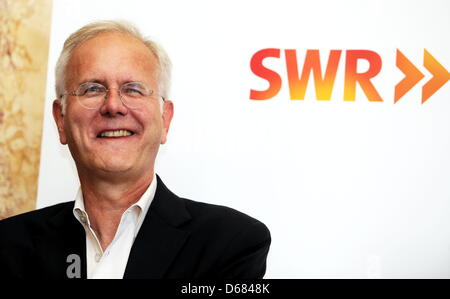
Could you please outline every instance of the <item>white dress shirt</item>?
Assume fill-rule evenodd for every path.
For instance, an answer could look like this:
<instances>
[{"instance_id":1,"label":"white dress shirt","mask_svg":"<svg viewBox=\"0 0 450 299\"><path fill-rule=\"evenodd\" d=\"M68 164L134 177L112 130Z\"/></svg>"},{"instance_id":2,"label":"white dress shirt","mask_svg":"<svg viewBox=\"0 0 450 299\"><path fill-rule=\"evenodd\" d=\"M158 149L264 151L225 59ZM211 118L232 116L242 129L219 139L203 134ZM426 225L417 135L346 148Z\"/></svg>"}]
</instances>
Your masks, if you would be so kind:
<instances>
[{"instance_id":1,"label":"white dress shirt","mask_svg":"<svg viewBox=\"0 0 450 299\"><path fill-rule=\"evenodd\" d=\"M132 246L147 213L156 191L157 184L156 175L154 174L150 185L139 200L128 208L122 215L121 220L113 240L103 252L99 241L90 223L89 217L85 209L81 187L78 191L75 201L73 212L76 218L84 227L86 235L87 279L119 279L123 278L128 259Z\"/></svg>"}]
</instances>

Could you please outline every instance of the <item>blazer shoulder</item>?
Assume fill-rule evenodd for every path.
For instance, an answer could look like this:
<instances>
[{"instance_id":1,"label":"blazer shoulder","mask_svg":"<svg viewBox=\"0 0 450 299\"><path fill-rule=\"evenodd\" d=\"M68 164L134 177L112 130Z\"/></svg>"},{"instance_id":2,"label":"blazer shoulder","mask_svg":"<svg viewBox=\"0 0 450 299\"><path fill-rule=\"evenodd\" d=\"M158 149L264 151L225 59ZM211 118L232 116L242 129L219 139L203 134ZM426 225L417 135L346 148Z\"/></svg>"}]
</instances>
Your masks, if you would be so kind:
<instances>
[{"instance_id":1,"label":"blazer shoulder","mask_svg":"<svg viewBox=\"0 0 450 299\"><path fill-rule=\"evenodd\" d=\"M14 216L1 220L0 221L0 239L9 236L16 236L26 234L34 233L38 232L44 228L47 221L62 211L71 207L75 203L72 201L70 202L66 202L43 208Z\"/></svg>"},{"instance_id":2,"label":"blazer shoulder","mask_svg":"<svg viewBox=\"0 0 450 299\"><path fill-rule=\"evenodd\" d=\"M228 207L217 205L198 202L183 198L186 208L191 216L191 220L186 228L191 231L190 240L191 247L197 248L189 254L190 259L200 252L202 256L199 260L198 265L200 270L199 277L217 278L226 279L238 279L263 278L266 268L266 260L271 242L271 237L270 232L266 225L260 221L244 213Z\"/></svg>"},{"instance_id":3,"label":"blazer shoulder","mask_svg":"<svg viewBox=\"0 0 450 299\"><path fill-rule=\"evenodd\" d=\"M244 213L229 207L218 205L194 201L189 199L181 198L185 203L187 209L191 215L193 222L208 230L220 232L227 232L232 235L244 232L245 231L251 231L261 239L270 239L270 232L266 225L260 221Z\"/></svg>"}]
</instances>

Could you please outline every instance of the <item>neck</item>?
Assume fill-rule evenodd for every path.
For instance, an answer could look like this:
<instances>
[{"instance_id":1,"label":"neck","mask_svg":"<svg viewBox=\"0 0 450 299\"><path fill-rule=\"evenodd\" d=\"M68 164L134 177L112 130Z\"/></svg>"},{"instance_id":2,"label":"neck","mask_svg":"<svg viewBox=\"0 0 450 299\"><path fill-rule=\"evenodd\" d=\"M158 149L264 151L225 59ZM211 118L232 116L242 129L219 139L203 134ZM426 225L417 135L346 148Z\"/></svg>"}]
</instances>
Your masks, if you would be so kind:
<instances>
[{"instance_id":1,"label":"neck","mask_svg":"<svg viewBox=\"0 0 450 299\"><path fill-rule=\"evenodd\" d=\"M145 174L134 180L120 180L120 184L114 177L106 181L103 177L99 179L98 177L80 175L80 180L84 201L85 208L90 220L91 226L95 232L99 240L103 250L111 243L114 237L121 219L122 215L128 208L139 200L151 183L153 178L153 168Z\"/></svg>"}]
</instances>

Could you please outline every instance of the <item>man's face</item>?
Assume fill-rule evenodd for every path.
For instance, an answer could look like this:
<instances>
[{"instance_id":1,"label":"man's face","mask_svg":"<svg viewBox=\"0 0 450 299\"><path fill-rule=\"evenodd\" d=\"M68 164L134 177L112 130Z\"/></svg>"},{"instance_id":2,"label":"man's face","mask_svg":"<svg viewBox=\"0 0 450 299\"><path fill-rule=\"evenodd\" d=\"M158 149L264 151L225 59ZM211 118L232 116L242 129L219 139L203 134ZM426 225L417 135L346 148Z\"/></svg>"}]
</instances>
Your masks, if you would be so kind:
<instances>
[{"instance_id":1,"label":"man's face","mask_svg":"<svg viewBox=\"0 0 450 299\"><path fill-rule=\"evenodd\" d=\"M136 39L117 33L105 33L84 42L75 49L68 63L66 71L66 89L69 93L74 90L81 84L89 81L100 83L110 90L106 99L99 109L87 109L80 105L75 96L67 96L66 110L63 116L59 99L55 101L53 107L53 112L58 128L61 144L67 144L76 163L79 173L94 173L108 177L112 174L120 174L120 177L138 176L153 169L154 161L160 144L165 143L168 130L173 113L173 105L169 100L164 103L163 113L161 113L161 99L157 97L152 97L138 108L130 109L122 103L118 93L118 89L123 83L139 81L159 94L158 85L159 66L156 59L149 49L141 42ZM118 137L103 137L99 135L106 131L117 131L124 130L130 131L133 135Z\"/></svg>"}]
</instances>

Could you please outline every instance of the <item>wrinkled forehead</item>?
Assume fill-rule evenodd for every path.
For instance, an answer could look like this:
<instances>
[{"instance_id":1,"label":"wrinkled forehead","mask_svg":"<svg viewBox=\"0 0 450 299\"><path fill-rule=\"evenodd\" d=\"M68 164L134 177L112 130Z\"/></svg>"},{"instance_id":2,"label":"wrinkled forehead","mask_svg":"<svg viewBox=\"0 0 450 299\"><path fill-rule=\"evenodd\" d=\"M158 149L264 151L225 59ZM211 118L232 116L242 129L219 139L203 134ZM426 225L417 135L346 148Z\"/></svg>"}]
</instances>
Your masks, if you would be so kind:
<instances>
[{"instance_id":1,"label":"wrinkled forehead","mask_svg":"<svg viewBox=\"0 0 450 299\"><path fill-rule=\"evenodd\" d=\"M93 80L109 82L140 81L153 85L157 83L160 70L159 64L155 56L149 48L141 41L133 37L120 33L103 33L87 40L78 45L73 51L68 63L66 71L67 78L66 83L66 87L86 81Z\"/></svg>"}]
</instances>

